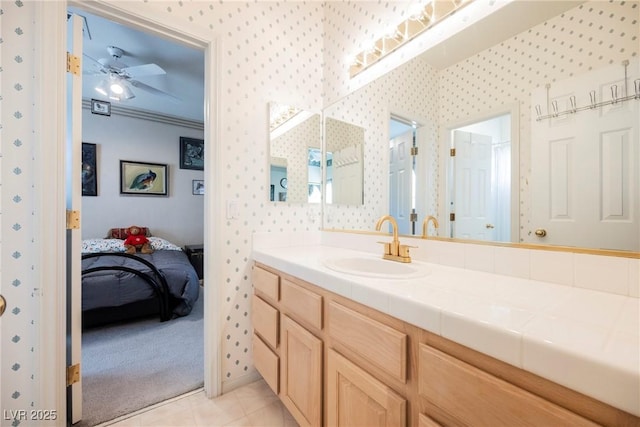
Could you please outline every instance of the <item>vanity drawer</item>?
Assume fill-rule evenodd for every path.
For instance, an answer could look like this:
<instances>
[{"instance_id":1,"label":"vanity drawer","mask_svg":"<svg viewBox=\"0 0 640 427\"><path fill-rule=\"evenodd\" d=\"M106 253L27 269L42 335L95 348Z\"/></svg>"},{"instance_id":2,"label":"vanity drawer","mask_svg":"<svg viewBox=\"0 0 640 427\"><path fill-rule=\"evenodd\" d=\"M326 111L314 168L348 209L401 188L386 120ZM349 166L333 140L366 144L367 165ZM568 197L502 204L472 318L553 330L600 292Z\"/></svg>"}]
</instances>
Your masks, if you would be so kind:
<instances>
[{"instance_id":1,"label":"vanity drawer","mask_svg":"<svg viewBox=\"0 0 640 427\"><path fill-rule=\"evenodd\" d=\"M252 300L253 307L252 312L252 322L254 330L257 333L270 345L275 349L278 343L278 328L279 324L278 319L278 310L273 307L259 297L254 294Z\"/></svg>"},{"instance_id":2,"label":"vanity drawer","mask_svg":"<svg viewBox=\"0 0 640 427\"><path fill-rule=\"evenodd\" d=\"M322 296L306 289L288 280L284 279L282 282L281 296L283 309L290 315L303 323L318 329L322 329Z\"/></svg>"},{"instance_id":3,"label":"vanity drawer","mask_svg":"<svg viewBox=\"0 0 640 427\"><path fill-rule=\"evenodd\" d=\"M279 393L279 358L262 340L258 335L254 334L253 337L253 350L254 366L263 377L265 381L273 391L277 394Z\"/></svg>"},{"instance_id":4,"label":"vanity drawer","mask_svg":"<svg viewBox=\"0 0 640 427\"><path fill-rule=\"evenodd\" d=\"M406 382L407 374L407 335L355 311L334 302L330 302L328 312L328 328L330 337L337 341L372 363L379 369L387 373L402 382Z\"/></svg>"},{"instance_id":5,"label":"vanity drawer","mask_svg":"<svg viewBox=\"0 0 640 427\"><path fill-rule=\"evenodd\" d=\"M252 276L252 282L255 289L269 299L276 303L279 299L279 289L280 277L276 274L254 265Z\"/></svg>"},{"instance_id":6,"label":"vanity drawer","mask_svg":"<svg viewBox=\"0 0 640 427\"><path fill-rule=\"evenodd\" d=\"M419 380L418 389L420 395L466 425L519 426L593 426L598 425L576 414L470 365L424 344L419 345Z\"/></svg>"}]
</instances>

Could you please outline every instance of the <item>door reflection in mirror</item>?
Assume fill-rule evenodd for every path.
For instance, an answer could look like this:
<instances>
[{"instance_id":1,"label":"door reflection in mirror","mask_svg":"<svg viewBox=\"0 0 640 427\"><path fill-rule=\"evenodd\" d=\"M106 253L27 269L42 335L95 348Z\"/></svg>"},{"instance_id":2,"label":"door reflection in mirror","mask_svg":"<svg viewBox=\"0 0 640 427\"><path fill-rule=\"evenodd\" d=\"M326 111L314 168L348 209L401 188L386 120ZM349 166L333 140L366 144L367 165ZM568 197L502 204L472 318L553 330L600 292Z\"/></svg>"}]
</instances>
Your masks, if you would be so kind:
<instances>
[{"instance_id":1,"label":"door reflection in mirror","mask_svg":"<svg viewBox=\"0 0 640 427\"><path fill-rule=\"evenodd\" d=\"M512 202L511 169L511 114L505 114L451 130L450 166L448 196L449 216L447 236L457 238L505 242L511 242L511 206Z\"/></svg>"},{"instance_id":2,"label":"door reflection in mirror","mask_svg":"<svg viewBox=\"0 0 640 427\"><path fill-rule=\"evenodd\" d=\"M412 148L416 147L416 134L417 122L391 115L389 130L389 212L397 221L399 234L416 235L416 229L416 164L415 157L412 153Z\"/></svg>"},{"instance_id":3,"label":"door reflection in mirror","mask_svg":"<svg viewBox=\"0 0 640 427\"><path fill-rule=\"evenodd\" d=\"M364 153L365 129L347 122L327 117L325 121L326 149L326 157L327 161L326 176L327 181L325 191L326 203L353 205L362 205L364 201L363 179L364 169Z\"/></svg>"}]
</instances>

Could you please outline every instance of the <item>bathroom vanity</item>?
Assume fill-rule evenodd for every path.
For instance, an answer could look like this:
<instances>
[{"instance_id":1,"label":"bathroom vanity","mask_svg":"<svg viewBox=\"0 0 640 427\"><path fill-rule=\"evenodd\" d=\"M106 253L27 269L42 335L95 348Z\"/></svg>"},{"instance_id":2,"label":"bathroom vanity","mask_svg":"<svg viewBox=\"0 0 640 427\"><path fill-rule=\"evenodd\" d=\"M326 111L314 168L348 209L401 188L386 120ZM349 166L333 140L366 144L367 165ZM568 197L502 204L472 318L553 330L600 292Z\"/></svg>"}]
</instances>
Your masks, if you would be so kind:
<instances>
[{"instance_id":1,"label":"bathroom vanity","mask_svg":"<svg viewBox=\"0 0 640 427\"><path fill-rule=\"evenodd\" d=\"M640 367L632 365L638 356L629 343L629 352L623 357L612 355L610 361L599 355L571 354L561 345L540 343L538 351L522 325L534 323L542 313L526 312L508 305L517 298L532 299L532 282L511 278L518 292L502 292L511 285L509 278L418 262L417 267L426 269L422 275L415 273L409 278L379 278L373 273L362 276L338 272L326 267L328 258L371 255L321 245L254 251L252 311L254 364L266 382L279 397L300 425L354 426L523 425L541 426L584 425L640 425L638 396ZM468 293L462 291L471 285L479 295L513 295L493 304L490 315L500 317L498 321L485 317L484 303L479 303L475 320L467 316ZM558 375L536 374L536 357L547 357L558 366ZM573 288L538 285L551 298L574 299ZM582 375L587 369L594 381L572 382L572 375ZM459 296L460 311L452 310ZM485 344L468 345L474 340ZM466 334L475 336L467 341Z\"/></svg>"}]
</instances>

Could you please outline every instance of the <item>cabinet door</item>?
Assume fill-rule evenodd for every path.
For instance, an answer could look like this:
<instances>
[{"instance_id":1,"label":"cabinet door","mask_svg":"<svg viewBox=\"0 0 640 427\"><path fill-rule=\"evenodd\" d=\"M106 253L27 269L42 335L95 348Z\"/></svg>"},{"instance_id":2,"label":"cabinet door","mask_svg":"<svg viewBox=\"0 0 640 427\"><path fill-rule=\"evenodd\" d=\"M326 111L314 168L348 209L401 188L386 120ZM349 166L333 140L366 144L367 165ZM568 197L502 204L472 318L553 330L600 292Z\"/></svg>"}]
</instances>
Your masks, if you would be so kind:
<instances>
[{"instance_id":1,"label":"cabinet door","mask_svg":"<svg viewBox=\"0 0 640 427\"><path fill-rule=\"evenodd\" d=\"M281 322L281 397L285 405L296 420L302 426L321 426L322 415L322 341L291 319L283 314Z\"/></svg>"},{"instance_id":2,"label":"cabinet door","mask_svg":"<svg viewBox=\"0 0 640 427\"><path fill-rule=\"evenodd\" d=\"M406 400L390 388L344 357L333 350L329 350L328 355L327 414L329 426L357 427L400 426L406 426Z\"/></svg>"}]
</instances>

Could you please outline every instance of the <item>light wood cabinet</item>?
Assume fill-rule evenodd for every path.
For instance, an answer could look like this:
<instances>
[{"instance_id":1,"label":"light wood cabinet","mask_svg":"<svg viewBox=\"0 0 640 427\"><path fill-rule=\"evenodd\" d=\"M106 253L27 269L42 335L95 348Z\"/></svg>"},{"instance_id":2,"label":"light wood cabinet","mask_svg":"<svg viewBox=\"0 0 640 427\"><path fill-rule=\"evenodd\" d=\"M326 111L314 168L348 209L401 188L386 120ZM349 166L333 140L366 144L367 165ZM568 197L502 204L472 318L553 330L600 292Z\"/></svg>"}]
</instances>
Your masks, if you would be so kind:
<instances>
[{"instance_id":1,"label":"light wood cabinet","mask_svg":"<svg viewBox=\"0 0 640 427\"><path fill-rule=\"evenodd\" d=\"M578 415L468 364L427 345L419 344L419 393L428 400L464 425L511 426L595 426L598 425Z\"/></svg>"},{"instance_id":2,"label":"light wood cabinet","mask_svg":"<svg viewBox=\"0 0 640 427\"><path fill-rule=\"evenodd\" d=\"M378 369L386 372L394 378L402 382L406 382L407 346L407 335L394 329L363 314L357 312L335 302L330 302L328 310L328 330L331 337L359 355L367 359Z\"/></svg>"},{"instance_id":3,"label":"light wood cabinet","mask_svg":"<svg viewBox=\"0 0 640 427\"><path fill-rule=\"evenodd\" d=\"M301 426L321 426L322 415L322 341L287 316L282 317L282 337L281 358L282 362L281 383L281 398L286 406Z\"/></svg>"},{"instance_id":4,"label":"light wood cabinet","mask_svg":"<svg viewBox=\"0 0 640 427\"><path fill-rule=\"evenodd\" d=\"M327 426L346 427L362 426L373 427L406 426L406 399L334 350L329 350L327 368Z\"/></svg>"},{"instance_id":5,"label":"light wood cabinet","mask_svg":"<svg viewBox=\"0 0 640 427\"><path fill-rule=\"evenodd\" d=\"M449 426L505 426L520 425L543 426L640 426L640 418L599 401L385 314L263 265L254 266L254 344L255 366L301 426L397 426L426 427Z\"/></svg>"},{"instance_id":6,"label":"light wood cabinet","mask_svg":"<svg viewBox=\"0 0 640 427\"><path fill-rule=\"evenodd\" d=\"M258 266L254 266L252 273L252 282L257 293L261 294L266 299L276 303L280 298L280 279L279 275Z\"/></svg>"},{"instance_id":7,"label":"light wood cabinet","mask_svg":"<svg viewBox=\"0 0 640 427\"><path fill-rule=\"evenodd\" d=\"M282 304L283 310L290 314L294 318L300 322L318 330L323 328L322 317L322 296L298 285L289 280L284 279L282 283Z\"/></svg>"},{"instance_id":8,"label":"light wood cabinet","mask_svg":"<svg viewBox=\"0 0 640 427\"><path fill-rule=\"evenodd\" d=\"M277 394L279 393L279 358L277 354L270 349L258 335L254 334L253 337L253 350L254 366L261 374L266 382L273 391Z\"/></svg>"},{"instance_id":9,"label":"light wood cabinet","mask_svg":"<svg viewBox=\"0 0 640 427\"><path fill-rule=\"evenodd\" d=\"M255 333L258 333L272 348L276 348L278 344L278 319L279 317L278 310L273 307L256 295L253 295L252 302L252 323Z\"/></svg>"}]
</instances>

